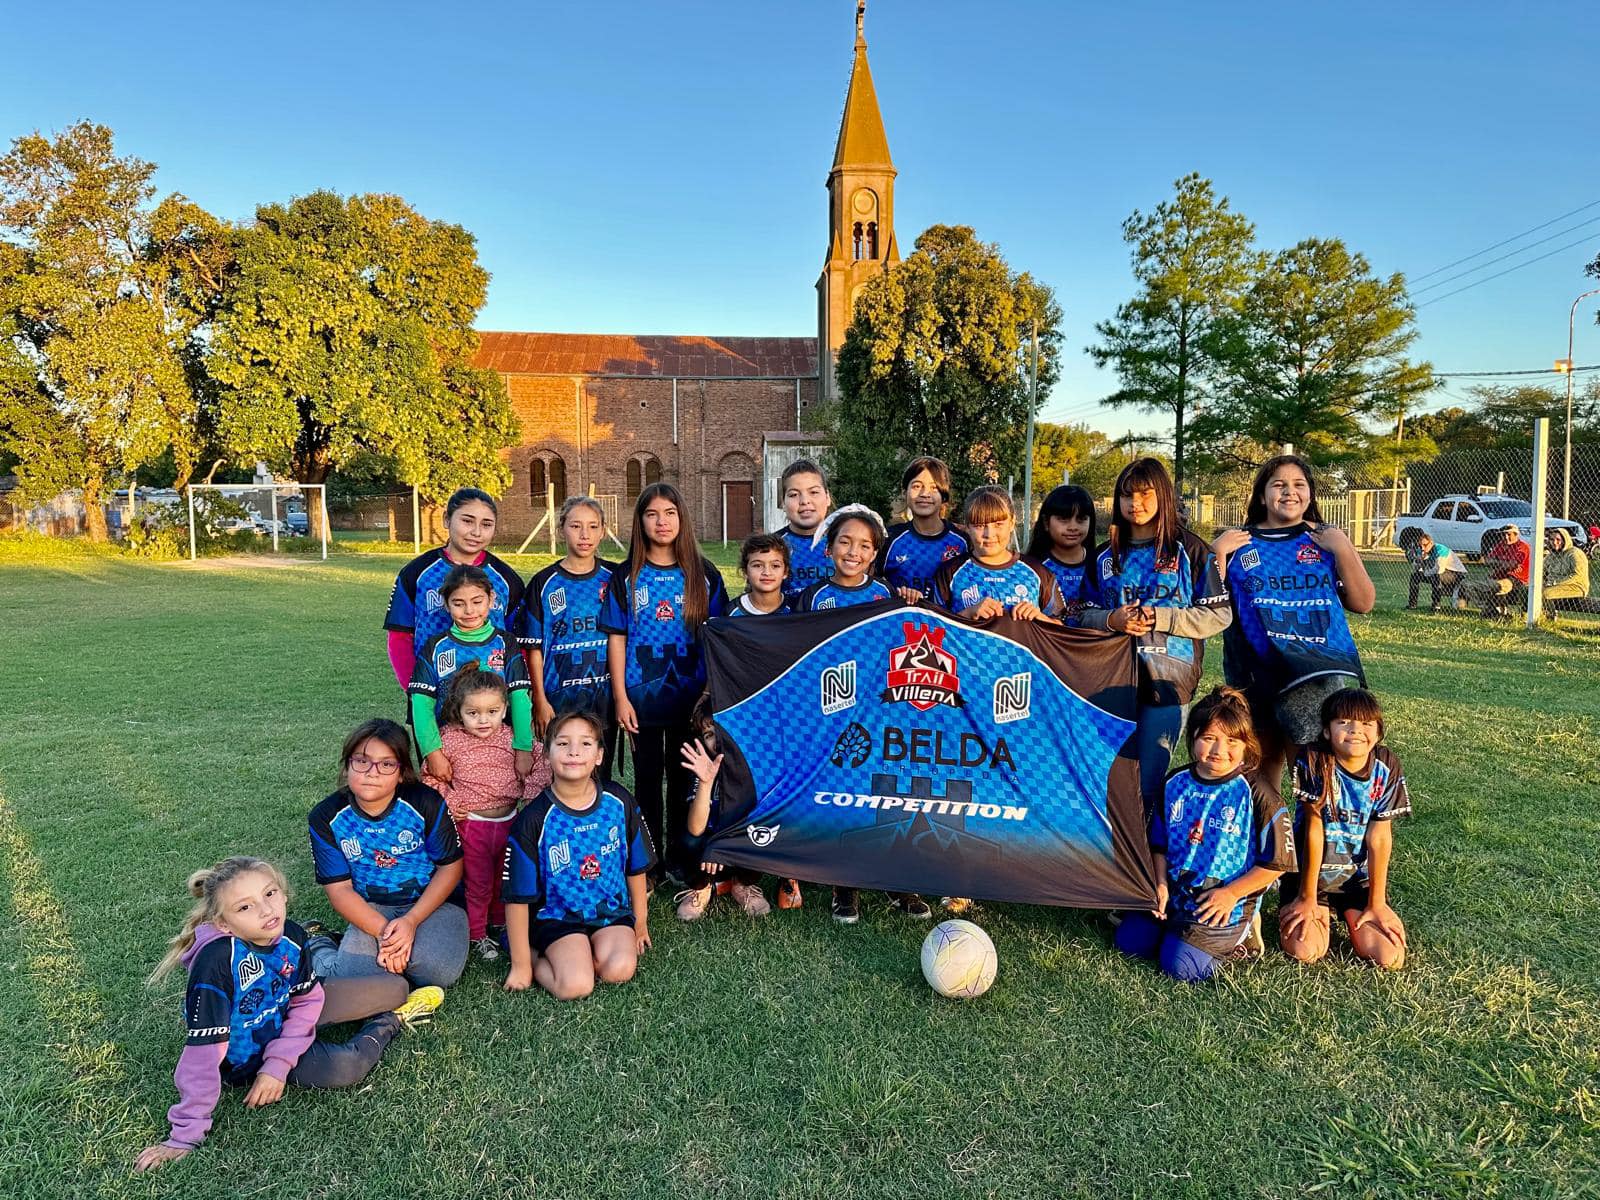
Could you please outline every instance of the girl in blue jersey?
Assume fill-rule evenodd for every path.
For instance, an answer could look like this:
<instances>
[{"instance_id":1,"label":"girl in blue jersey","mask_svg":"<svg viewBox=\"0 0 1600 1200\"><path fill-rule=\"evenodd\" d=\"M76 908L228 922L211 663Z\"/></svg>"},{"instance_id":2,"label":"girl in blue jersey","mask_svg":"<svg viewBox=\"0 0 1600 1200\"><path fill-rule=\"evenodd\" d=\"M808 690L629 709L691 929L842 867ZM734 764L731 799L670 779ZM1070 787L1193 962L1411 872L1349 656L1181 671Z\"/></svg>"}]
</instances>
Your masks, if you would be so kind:
<instances>
[{"instance_id":1,"label":"girl in blue jersey","mask_svg":"<svg viewBox=\"0 0 1600 1200\"><path fill-rule=\"evenodd\" d=\"M707 681L699 632L707 619L724 615L729 601L718 569L700 554L687 509L678 490L668 482L647 486L636 503L627 565L613 575L598 625L608 636L608 658L617 724L631 735L634 748L634 790L655 844L661 847L669 869L682 878L684 825L687 799L692 789L691 777L679 763L680 746L690 737L690 713Z\"/></svg>"},{"instance_id":2,"label":"girl in blue jersey","mask_svg":"<svg viewBox=\"0 0 1600 1200\"><path fill-rule=\"evenodd\" d=\"M605 533L605 510L595 498L579 495L565 501L558 518L567 553L561 560L542 569L529 580L512 632L525 653L531 685L534 732L541 737L557 710L593 710L609 721L612 706L606 635L598 624L615 566L596 556ZM602 775L609 780L615 754L617 732L614 724L609 724Z\"/></svg>"},{"instance_id":3,"label":"girl in blue jersey","mask_svg":"<svg viewBox=\"0 0 1600 1200\"><path fill-rule=\"evenodd\" d=\"M1364 689L1343 689L1328 697L1322 706L1323 732L1317 744L1300 749L1292 775L1299 871L1284 877L1279 915L1280 943L1287 954L1301 962L1318 962L1329 950L1332 914L1343 918L1356 955L1387 970L1404 966L1407 931L1388 901L1389 866L1393 845L1393 819L1411 813L1409 795L1398 758L1382 744L1385 730L1382 709L1375 695Z\"/></svg>"},{"instance_id":4,"label":"girl in blue jersey","mask_svg":"<svg viewBox=\"0 0 1600 1200\"><path fill-rule=\"evenodd\" d=\"M1084 606L1083 589L1096 536L1096 513L1093 499L1085 488L1075 485L1063 485L1052 490L1044 499L1023 560L1043 566L1053 575L1062 608L1062 623L1073 627L1080 623L1079 614Z\"/></svg>"},{"instance_id":5,"label":"girl in blue jersey","mask_svg":"<svg viewBox=\"0 0 1600 1200\"><path fill-rule=\"evenodd\" d=\"M966 534L946 518L952 485L949 467L939 458L924 456L913 459L902 472L901 488L908 521L890 526L878 560L877 571L904 601L915 604L931 602L933 577L943 563L971 550Z\"/></svg>"},{"instance_id":6,"label":"girl in blue jersey","mask_svg":"<svg viewBox=\"0 0 1600 1200\"><path fill-rule=\"evenodd\" d=\"M1219 534L1213 547L1235 615L1224 645L1224 677L1248 696L1262 748L1262 779L1278 789L1293 746L1314 742L1321 733L1321 708L1326 697L1343 688L1364 684L1365 677L1345 612L1371 612L1376 596L1374 585L1348 535L1322 520L1310 464L1294 454L1268 459L1255 476L1243 528Z\"/></svg>"},{"instance_id":7,"label":"girl in blue jersey","mask_svg":"<svg viewBox=\"0 0 1600 1200\"><path fill-rule=\"evenodd\" d=\"M1114 491L1114 509L1107 543L1096 551L1084 585L1088 606L1081 614L1082 625L1126 634L1134 644L1139 666L1137 733L1141 788L1148 814L1157 803L1185 715L1201 675L1205 639L1226 629L1232 619L1221 579L1206 543L1179 524L1175 490L1163 464L1152 457L1130 463L1119 475Z\"/></svg>"},{"instance_id":8,"label":"girl in blue jersey","mask_svg":"<svg viewBox=\"0 0 1600 1200\"><path fill-rule=\"evenodd\" d=\"M286 916L289 893L282 873L270 862L238 855L191 875L187 889L198 901L149 980L153 985L181 963L189 975L183 1006L188 1034L173 1077L180 1097L168 1112L170 1136L139 1153L134 1170L144 1172L184 1157L203 1142L225 1085L246 1089L244 1105L253 1110L278 1102L288 1087L333 1088L358 1086L376 1065L391 1040L405 1027L424 1021L443 1001L442 990L429 986L410 994L398 975L321 982L312 970L305 931ZM342 1044L318 1040L319 1027L354 1020L365 1022L354 1036Z\"/></svg>"},{"instance_id":9,"label":"girl in blue jersey","mask_svg":"<svg viewBox=\"0 0 1600 1200\"><path fill-rule=\"evenodd\" d=\"M932 600L947 611L978 621L1002 614L1028 621L1043 619L1055 623L1054 613L1059 606L1053 577L1042 566L1021 559L1011 549L1016 527L1016 514L1010 496L1004 489L992 485L979 487L966 498L962 519L973 547L971 552L945 562L934 575Z\"/></svg>"},{"instance_id":10,"label":"girl in blue jersey","mask_svg":"<svg viewBox=\"0 0 1600 1200\"><path fill-rule=\"evenodd\" d=\"M1260 951L1247 945L1261 894L1297 862L1289 815L1277 793L1257 784L1252 773L1260 757L1245 698L1234 689L1217 688L1194 708L1187 737L1191 763L1170 773L1150 822L1150 843L1158 881L1156 906L1151 913L1127 913L1116 930L1115 943L1126 955L1157 959L1164 972L1181 981L1198 982L1211 978L1223 962Z\"/></svg>"},{"instance_id":11,"label":"girl in blue jersey","mask_svg":"<svg viewBox=\"0 0 1600 1200\"><path fill-rule=\"evenodd\" d=\"M603 723L593 712L563 712L552 719L546 731L546 753L553 769L552 785L520 812L512 828L505 865L504 888L511 967L504 987L517 992L536 982L558 1000L574 1000L589 995L597 981L622 984L634 976L639 955L649 948L647 873L655 856L640 813L631 796L618 784L599 781Z\"/></svg>"},{"instance_id":12,"label":"girl in blue jersey","mask_svg":"<svg viewBox=\"0 0 1600 1200\"><path fill-rule=\"evenodd\" d=\"M818 542L825 546L833 568L832 575L807 587L792 604L793 612L804 613L849 607L889 599L894 595L887 584L872 574L884 539L884 528L876 513L862 505L848 505L831 515L817 534Z\"/></svg>"},{"instance_id":13,"label":"girl in blue jersey","mask_svg":"<svg viewBox=\"0 0 1600 1200\"><path fill-rule=\"evenodd\" d=\"M446 545L422 553L400 570L393 586L384 626L388 633L388 654L398 682L404 690L411 680L415 660L425 642L449 628L450 620L439 586L454 565L473 565L484 569L492 584L491 623L505 628L521 601L523 586L520 574L488 551L497 525L497 505L487 493L475 488L460 488L451 495L445 508L447 537Z\"/></svg>"}]
</instances>

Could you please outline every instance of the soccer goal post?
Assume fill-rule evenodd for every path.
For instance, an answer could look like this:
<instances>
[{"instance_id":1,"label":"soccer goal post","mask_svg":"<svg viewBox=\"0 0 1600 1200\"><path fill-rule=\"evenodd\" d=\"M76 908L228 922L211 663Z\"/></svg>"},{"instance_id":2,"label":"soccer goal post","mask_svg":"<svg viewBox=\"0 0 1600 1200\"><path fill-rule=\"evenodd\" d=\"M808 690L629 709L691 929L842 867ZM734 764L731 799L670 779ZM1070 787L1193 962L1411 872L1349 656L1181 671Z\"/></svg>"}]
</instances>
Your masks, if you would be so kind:
<instances>
[{"instance_id":1,"label":"soccer goal post","mask_svg":"<svg viewBox=\"0 0 1600 1200\"><path fill-rule=\"evenodd\" d=\"M235 501L240 509L225 515L226 532L250 532L263 537L270 536L273 552L278 553L281 535L309 534L311 503L319 505L321 560L327 560L329 522L325 485L286 482L256 484L190 484L187 488L189 542L191 562L198 557L197 517L207 514L207 493Z\"/></svg>"}]
</instances>

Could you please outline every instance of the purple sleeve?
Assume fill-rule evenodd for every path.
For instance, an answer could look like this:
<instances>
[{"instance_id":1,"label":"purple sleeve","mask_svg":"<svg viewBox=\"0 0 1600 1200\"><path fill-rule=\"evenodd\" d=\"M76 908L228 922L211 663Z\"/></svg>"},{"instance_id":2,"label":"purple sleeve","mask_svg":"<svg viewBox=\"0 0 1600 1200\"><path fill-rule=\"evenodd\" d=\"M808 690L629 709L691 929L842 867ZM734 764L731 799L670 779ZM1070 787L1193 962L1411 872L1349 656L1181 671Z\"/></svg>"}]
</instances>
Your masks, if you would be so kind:
<instances>
[{"instance_id":1,"label":"purple sleeve","mask_svg":"<svg viewBox=\"0 0 1600 1200\"><path fill-rule=\"evenodd\" d=\"M164 1144L172 1148L191 1149L201 1144L212 1124L212 1117L221 1093L221 1067L229 1045L223 1041L201 1045L186 1045L181 1052L174 1076L180 1100L167 1111L171 1131Z\"/></svg>"},{"instance_id":2,"label":"purple sleeve","mask_svg":"<svg viewBox=\"0 0 1600 1200\"><path fill-rule=\"evenodd\" d=\"M259 1072L283 1082L290 1071L315 1040L317 1022L323 1008L324 992L320 982L315 982L309 990L290 999L282 1030L263 1050L263 1062Z\"/></svg>"}]
</instances>

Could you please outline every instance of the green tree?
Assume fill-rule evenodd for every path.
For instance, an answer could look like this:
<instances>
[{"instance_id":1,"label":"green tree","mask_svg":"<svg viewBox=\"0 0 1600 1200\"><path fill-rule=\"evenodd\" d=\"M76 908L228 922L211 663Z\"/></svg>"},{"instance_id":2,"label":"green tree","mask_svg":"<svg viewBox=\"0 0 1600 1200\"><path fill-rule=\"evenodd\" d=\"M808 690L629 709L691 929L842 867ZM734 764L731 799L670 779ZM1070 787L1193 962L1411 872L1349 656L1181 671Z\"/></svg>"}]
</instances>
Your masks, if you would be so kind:
<instances>
[{"instance_id":1,"label":"green tree","mask_svg":"<svg viewBox=\"0 0 1600 1200\"><path fill-rule=\"evenodd\" d=\"M37 133L18 138L0 162L0 439L15 460L24 497L41 501L69 487L82 490L90 538L105 540L104 501L120 479L143 464L170 453L178 474L186 479L196 460L200 437L196 391L200 328L206 315L204 279L219 269L220 224L177 194L154 204L153 164L116 154L110 129L84 121L51 138Z\"/></svg>"},{"instance_id":2,"label":"green tree","mask_svg":"<svg viewBox=\"0 0 1600 1200\"><path fill-rule=\"evenodd\" d=\"M1174 422L1174 474L1181 491L1186 465L1188 416L1207 400L1215 362L1213 327L1220 318L1235 311L1262 257L1253 249L1254 225L1231 209L1227 197L1217 199L1211 181L1192 173L1174 182L1175 195L1148 214L1136 210L1122 223L1123 238L1130 246L1137 296L1118 307L1114 317L1095 326L1101 342L1086 349L1097 365L1113 367L1122 385L1102 403L1171 414Z\"/></svg>"},{"instance_id":3,"label":"green tree","mask_svg":"<svg viewBox=\"0 0 1600 1200\"><path fill-rule=\"evenodd\" d=\"M1349 251L1341 240L1311 238L1273 256L1248 289L1238 313L1220 322L1215 333L1217 384L1214 400L1192 426L1195 441L1225 459L1242 434L1267 448L1290 442L1313 463L1329 467L1373 456L1386 434L1369 433L1364 422L1375 417L1392 429L1398 416L1415 410L1422 396L1434 386L1431 364L1410 362L1404 355L1418 335L1402 275L1376 278L1364 256Z\"/></svg>"},{"instance_id":4,"label":"green tree","mask_svg":"<svg viewBox=\"0 0 1600 1200\"><path fill-rule=\"evenodd\" d=\"M864 286L839 353L837 370L840 398L826 418L834 437L835 492L843 497L889 508L897 481L884 460L932 453L949 463L958 497L977 484L1022 473L1026 422L1030 411L1029 360L1032 326L1037 323L1040 350L1039 395L1044 397L1057 375L1061 312L1049 288L1025 273L1013 273L994 245L980 242L970 227L934 225L918 237L912 255Z\"/></svg>"},{"instance_id":5,"label":"green tree","mask_svg":"<svg viewBox=\"0 0 1600 1200\"><path fill-rule=\"evenodd\" d=\"M459 226L423 218L398 197L374 194L345 198L324 191L257 209L255 221L234 231L232 268L212 325L208 370L217 384L216 421L219 442L235 459L261 460L301 482L322 483L343 464L388 464L395 476L436 499L467 483L503 492L510 475L498 452L517 440L518 426L499 375L471 366L478 339L472 325L486 298L488 273L478 264L473 237Z\"/></svg>"}]
</instances>

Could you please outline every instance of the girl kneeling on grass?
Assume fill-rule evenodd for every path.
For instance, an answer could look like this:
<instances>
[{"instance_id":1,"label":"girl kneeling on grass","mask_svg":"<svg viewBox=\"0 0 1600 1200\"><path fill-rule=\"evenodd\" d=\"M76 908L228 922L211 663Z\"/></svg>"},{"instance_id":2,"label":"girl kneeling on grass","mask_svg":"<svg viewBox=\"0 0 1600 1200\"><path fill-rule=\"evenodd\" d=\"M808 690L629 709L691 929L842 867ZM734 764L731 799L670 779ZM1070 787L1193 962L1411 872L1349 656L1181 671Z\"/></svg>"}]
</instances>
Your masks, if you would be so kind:
<instances>
[{"instance_id":1,"label":"girl kneeling on grass","mask_svg":"<svg viewBox=\"0 0 1600 1200\"><path fill-rule=\"evenodd\" d=\"M523 779L517 773L512 729L504 722L510 700L507 686L502 677L469 664L452 678L442 712L441 751L450 764L450 779L440 779L424 769L423 782L443 795L462 844L469 939L481 960L489 961L499 957L498 943L488 930L505 924L500 885L510 824L520 800L534 798L551 783L551 772L540 748L533 748L534 766Z\"/></svg>"},{"instance_id":2,"label":"girl kneeling on grass","mask_svg":"<svg viewBox=\"0 0 1600 1200\"><path fill-rule=\"evenodd\" d=\"M1279 920L1281 945L1287 954L1301 962L1316 962L1329 951L1332 912L1344 919L1356 955L1382 968L1397 969L1404 965L1407 936L1402 921L1387 902L1388 868L1393 844L1392 819L1412 812L1408 792L1398 758L1382 743L1385 731L1381 705L1366 689L1344 689L1328 697L1322 705L1322 739L1298 752L1292 775L1300 872L1284 876Z\"/></svg>"},{"instance_id":3,"label":"girl kneeling on grass","mask_svg":"<svg viewBox=\"0 0 1600 1200\"><path fill-rule=\"evenodd\" d=\"M188 1034L174 1077L180 1098L167 1114L172 1127L168 1138L141 1151L134 1168L143 1172L183 1157L200 1145L210 1128L223 1084L248 1088L243 1103L253 1109L276 1103L289 1085L316 1088L352 1087L365 1079L401 1028L423 1021L444 999L440 988L422 988L408 996L404 980L394 974L321 983L312 971L305 930L286 918L288 890L281 872L267 861L239 856L192 874L187 888L198 901L148 981L155 984L181 962L189 974L184 1006ZM319 1041L316 1032L323 1025L364 1019L358 1033L343 1045Z\"/></svg>"},{"instance_id":4,"label":"girl kneeling on grass","mask_svg":"<svg viewBox=\"0 0 1600 1200\"><path fill-rule=\"evenodd\" d=\"M1261 756L1244 695L1231 688L1217 688L1193 708L1186 738L1192 762L1168 775L1162 799L1152 815L1150 839L1158 881L1156 908L1149 914L1127 913L1116 931L1115 945L1126 954L1158 960L1163 971L1181 981L1198 982L1211 978L1225 960L1249 956L1260 948L1247 945L1261 894L1297 862L1289 815L1276 791L1260 785L1253 775Z\"/></svg>"},{"instance_id":5,"label":"girl kneeling on grass","mask_svg":"<svg viewBox=\"0 0 1600 1200\"><path fill-rule=\"evenodd\" d=\"M504 987L522 991L535 981L557 999L574 1000L589 995L597 979L620 984L634 977L638 955L649 947L647 874L656 858L644 820L631 795L619 783L599 781L605 726L593 712L557 713L547 726L545 749L553 771L553 784L519 813L511 828L503 889L512 966Z\"/></svg>"}]
</instances>

